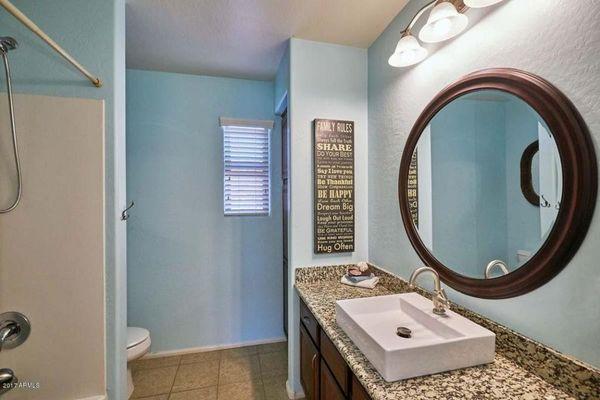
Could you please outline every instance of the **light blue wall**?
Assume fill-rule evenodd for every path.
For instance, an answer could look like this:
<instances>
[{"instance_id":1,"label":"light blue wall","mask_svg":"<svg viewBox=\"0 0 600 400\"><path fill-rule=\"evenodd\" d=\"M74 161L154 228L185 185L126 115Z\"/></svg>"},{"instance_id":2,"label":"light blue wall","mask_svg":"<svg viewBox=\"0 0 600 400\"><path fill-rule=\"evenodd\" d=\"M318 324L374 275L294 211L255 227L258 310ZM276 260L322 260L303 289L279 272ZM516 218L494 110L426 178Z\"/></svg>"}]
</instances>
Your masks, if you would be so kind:
<instances>
[{"instance_id":1,"label":"light blue wall","mask_svg":"<svg viewBox=\"0 0 600 400\"><path fill-rule=\"evenodd\" d=\"M447 265L455 266L468 276L483 276L485 264L494 259L506 259L506 197L497 195L505 192L506 181L504 144L505 138L503 107L494 102L460 99L452 102L436 115L430 124L431 128L433 251L437 258Z\"/></svg>"},{"instance_id":2,"label":"light blue wall","mask_svg":"<svg viewBox=\"0 0 600 400\"><path fill-rule=\"evenodd\" d=\"M397 183L399 165L406 138L423 108L444 87L470 72L488 67L512 67L531 71L552 82L572 100L588 125L595 144L600 137L600 110L597 106L600 89L600 65L597 60L600 44L594 37L600 3L592 0L574 2L537 2L531 13L522 13L529 0L511 0L481 11L469 10L469 18L478 17L478 21L459 37L436 47L425 61L411 68L399 69L391 67L386 63L407 23L426 0L412 0L369 49L369 254L372 261L407 279L414 268L422 264L409 242L402 225L398 204ZM486 300L474 298L449 290L449 298L535 339L596 366L600 366L600 347L597 342L600 331L600 311L596 294L600 284L597 261L600 256L600 225L597 211L586 239L568 266L554 279L540 288L523 296L502 300ZM557 62L558 58L573 62Z\"/></svg>"},{"instance_id":3,"label":"light blue wall","mask_svg":"<svg viewBox=\"0 0 600 400\"><path fill-rule=\"evenodd\" d=\"M365 49L316 42L291 38L290 78L291 129L291 187L294 194L292 198L292 267L324 264L335 264L366 260L368 256L367 169L367 53ZM316 118L351 120L355 122L355 212L356 252L327 255L313 253L313 203L312 191L313 187L312 164L312 122Z\"/></svg>"},{"instance_id":4,"label":"light blue wall","mask_svg":"<svg viewBox=\"0 0 600 400\"><path fill-rule=\"evenodd\" d=\"M198 347L234 344L282 337L282 268L280 165L280 134L274 130L271 134L272 190L271 196L272 208L270 217L223 217L223 183L222 134L218 122L219 116L250 119L273 119L274 87L272 82L267 82L144 71L127 70L127 145L128 197L136 202L136 209L128 223L128 313L130 326L141 326L151 330L152 352Z\"/></svg>"},{"instance_id":5,"label":"light blue wall","mask_svg":"<svg viewBox=\"0 0 600 400\"><path fill-rule=\"evenodd\" d=\"M309 41L292 38L290 45L290 90L289 94L291 139L290 146L291 217L290 222L290 283L294 278L293 269L303 266L356 262L368 259L367 144L367 51L363 49ZM350 120L355 121L355 252L333 255L313 255L313 230L312 121L316 118ZM289 322L290 360L289 382L292 390L298 391L300 387L298 365L298 331L292 327L298 327L298 298L291 289Z\"/></svg>"},{"instance_id":6,"label":"light blue wall","mask_svg":"<svg viewBox=\"0 0 600 400\"><path fill-rule=\"evenodd\" d=\"M538 138L538 126L539 116L523 100L510 96L496 100L488 99L478 100L477 94L471 98L458 99L449 104L433 118L430 124L431 130L433 245L434 255L446 265L451 265L465 275L484 278L485 266L492 260L499 259L508 263L511 269L517 265L517 250L536 251L540 245L540 209L530 204L522 194L520 183L520 159L525 148Z\"/></svg>"},{"instance_id":7,"label":"light blue wall","mask_svg":"<svg viewBox=\"0 0 600 400\"><path fill-rule=\"evenodd\" d=\"M14 4L89 70L101 77L104 84L100 89L94 87L89 81L36 36L3 9L0 9L0 36L14 36L20 44L19 49L10 53L14 92L58 96L105 99L106 115L105 136L106 172L106 279L107 389L110 400L125 398L125 378L126 358L124 350L126 346L125 265L116 258L124 252L124 239L119 232L118 211L124 203L124 179L118 178L119 161L125 132L124 125L125 112L124 105L125 33L124 0L85 1L71 0L38 1L34 0L12 0Z\"/></svg>"}]
</instances>

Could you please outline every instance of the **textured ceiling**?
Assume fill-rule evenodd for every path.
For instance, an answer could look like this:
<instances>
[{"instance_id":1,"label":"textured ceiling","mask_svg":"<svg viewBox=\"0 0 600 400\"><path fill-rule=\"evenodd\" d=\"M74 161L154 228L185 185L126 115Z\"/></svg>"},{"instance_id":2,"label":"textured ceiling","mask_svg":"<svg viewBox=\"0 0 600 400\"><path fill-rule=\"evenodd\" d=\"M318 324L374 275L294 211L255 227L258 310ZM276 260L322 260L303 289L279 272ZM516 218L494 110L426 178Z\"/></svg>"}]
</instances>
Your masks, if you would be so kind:
<instances>
[{"instance_id":1,"label":"textured ceiling","mask_svg":"<svg viewBox=\"0 0 600 400\"><path fill-rule=\"evenodd\" d=\"M273 78L284 51L286 39L293 37L365 48L373 42L409 0L127 0L127 67L132 68L158 70L185 73L269 80Z\"/></svg>"}]
</instances>

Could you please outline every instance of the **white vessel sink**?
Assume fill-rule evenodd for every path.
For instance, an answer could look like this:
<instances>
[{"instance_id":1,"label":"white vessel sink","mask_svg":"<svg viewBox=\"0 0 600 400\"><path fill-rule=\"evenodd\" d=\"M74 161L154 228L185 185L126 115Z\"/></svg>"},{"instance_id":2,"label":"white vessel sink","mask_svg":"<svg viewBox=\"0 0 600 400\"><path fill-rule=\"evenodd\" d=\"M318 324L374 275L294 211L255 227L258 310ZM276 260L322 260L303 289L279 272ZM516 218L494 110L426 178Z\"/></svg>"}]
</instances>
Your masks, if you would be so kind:
<instances>
[{"instance_id":1,"label":"white vessel sink","mask_svg":"<svg viewBox=\"0 0 600 400\"><path fill-rule=\"evenodd\" d=\"M388 382L493 362L495 350L495 334L467 319L449 310L446 316L440 316L433 313L432 301L416 293L402 294L336 301L336 320L339 325L383 377ZM410 338L399 337L397 333L397 327L406 327L412 332Z\"/></svg>"}]
</instances>

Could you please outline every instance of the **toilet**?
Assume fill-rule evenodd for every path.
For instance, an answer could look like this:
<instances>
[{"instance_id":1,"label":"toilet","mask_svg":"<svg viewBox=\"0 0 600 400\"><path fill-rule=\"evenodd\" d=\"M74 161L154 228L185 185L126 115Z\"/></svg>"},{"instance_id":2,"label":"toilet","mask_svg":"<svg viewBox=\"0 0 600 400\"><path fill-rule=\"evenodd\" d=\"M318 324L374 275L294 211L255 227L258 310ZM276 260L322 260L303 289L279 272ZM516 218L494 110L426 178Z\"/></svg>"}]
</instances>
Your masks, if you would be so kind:
<instances>
[{"instance_id":1,"label":"toilet","mask_svg":"<svg viewBox=\"0 0 600 400\"><path fill-rule=\"evenodd\" d=\"M127 327L127 364L128 362L127 370L128 398L131 396L134 388L131 369L129 363L144 356L149 351L151 343L150 334L147 329L136 327Z\"/></svg>"}]
</instances>

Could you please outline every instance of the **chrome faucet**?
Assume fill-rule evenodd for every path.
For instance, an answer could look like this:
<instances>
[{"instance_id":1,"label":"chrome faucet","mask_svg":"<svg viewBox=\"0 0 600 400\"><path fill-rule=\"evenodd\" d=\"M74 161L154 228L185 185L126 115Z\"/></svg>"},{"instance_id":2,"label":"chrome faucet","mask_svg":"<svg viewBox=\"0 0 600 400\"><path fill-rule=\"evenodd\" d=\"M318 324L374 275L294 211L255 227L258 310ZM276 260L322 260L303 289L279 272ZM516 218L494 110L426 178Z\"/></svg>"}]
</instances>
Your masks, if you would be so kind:
<instances>
[{"instance_id":1,"label":"chrome faucet","mask_svg":"<svg viewBox=\"0 0 600 400\"><path fill-rule=\"evenodd\" d=\"M509 274L509 270L507 264L501 260L494 260L487 264L485 271L485 278L488 279L492 278L492 270L496 267L500 269L503 275L505 275Z\"/></svg>"},{"instance_id":2,"label":"chrome faucet","mask_svg":"<svg viewBox=\"0 0 600 400\"><path fill-rule=\"evenodd\" d=\"M446 310L449 306L449 301L446 295L444 290L441 286L439 275L433 268L429 267L421 267L414 270L410 277L409 282L409 287L414 290L415 286L415 281L419 275L425 272L429 272L433 274L435 287L432 299L434 307L433 312L438 315L446 315Z\"/></svg>"}]
</instances>

